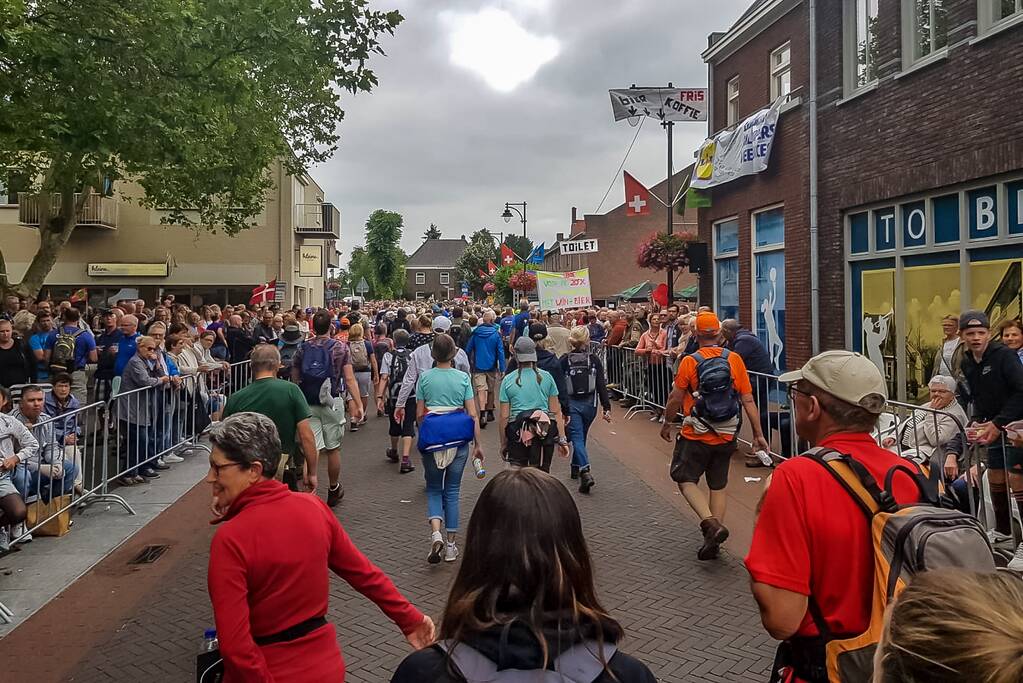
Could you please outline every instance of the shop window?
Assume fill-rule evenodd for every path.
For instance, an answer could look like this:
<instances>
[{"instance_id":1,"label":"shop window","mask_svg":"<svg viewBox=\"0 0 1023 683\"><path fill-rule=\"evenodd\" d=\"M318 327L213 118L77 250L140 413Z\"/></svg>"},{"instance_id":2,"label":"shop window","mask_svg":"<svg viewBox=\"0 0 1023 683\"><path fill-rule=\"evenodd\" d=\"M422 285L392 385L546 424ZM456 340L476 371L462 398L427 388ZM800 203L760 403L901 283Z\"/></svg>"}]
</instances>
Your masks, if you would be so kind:
<instances>
[{"instance_id":1,"label":"shop window","mask_svg":"<svg viewBox=\"0 0 1023 683\"><path fill-rule=\"evenodd\" d=\"M948 35L946 0L902 0L904 65L909 66L923 59L942 51L947 47Z\"/></svg>"},{"instance_id":2,"label":"shop window","mask_svg":"<svg viewBox=\"0 0 1023 683\"><path fill-rule=\"evenodd\" d=\"M907 247L922 246L926 244L927 224L927 219L924 201L902 204L902 218L903 246Z\"/></svg>"},{"instance_id":3,"label":"shop window","mask_svg":"<svg viewBox=\"0 0 1023 683\"><path fill-rule=\"evenodd\" d=\"M913 261L907 259L903 271L905 323L906 327L904 337L906 364L905 390L907 399L913 403L926 398L928 381L933 373L935 359L941 348L943 337L941 325L942 318L947 315L957 315L963 310L960 286L960 265L958 261L941 264L912 265ZM943 255L944 259L958 258L955 252Z\"/></svg>"},{"instance_id":4,"label":"shop window","mask_svg":"<svg viewBox=\"0 0 1023 683\"><path fill-rule=\"evenodd\" d=\"M780 372L785 369L784 350L785 328L785 263L784 240L784 212L781 207L753 214L754 249L753 256L754 282L753 287L753 318L755 322L755 332L768 351L775 370Z\"/></svg>"},{"instance_id":5,"label":"shop window","mask_svg":"<svg viewBox=\"0 0 1023 683\"><path fill-rule=\"evenodd\" d=\"M960 218L959 195L953 194L935 198L932 203L934 226L934 242L939 244L959 242L960 237Z\"/></svg>"},{"instance_id":6,"label":"shop window","mask_svg":"<svg viewBox=\"0 0 1023 683\"><path fill-rule=\"evenodd\" d=\"M850 253L855 254L861 254L869 252L869 217L867 213L863 212L849 216L849 235Z\"/></svg>"},{"instance_id":7,"label":"shop window","mask_svg":"<svg viewBox=\"0 0 1023 683\"><path fill-rule=\"evenodd\" d=\"M998 233L997 193L995 187L988 187L970 191L967 195L969 216L969 236L971 240L996 237Z\"/></svg>"},{"instance_id":8,"label":"shop window","mask_svg":"<svg viewBox=\"0 0 1023 683\"><path fill-rule=\"evenodd\" d=\"M1010 234L1023 234L1023 181L1006 184L1006 188L1008 207L1008 230Z\"/></svg>"},{"instance_id":9,"label":"shop window","mask_svg":"<svg viewBox=\"0 0 1023 683\"><path fill-rule=\"evenodd\" d=\"M970 308L987 312L993 329L1004 320L1017 319L1021 317L1021 296L1023 296L1023 260L1016 258L993 260L979 260L984 255L975 253L970 264L970 287L971 297Z\"/></svg>"},{"instance_id":10,"label":"shop window","mask_svg":"<svg viewBox=\"0 0 1023 683\"><path fill-rule=\"evenodd\" d=\"M875 251L894 250L896 245L896 231L895 211L894 207L888 207L883 209L875 210L874 215L875 245Z\"/></svg>"},{"instance_id":11,"label":"shop window","mask_svg":"<svg viewBox=\"0 0 1023 683\"><path fill-rule=\"evenodd\" d=\"M896 344L895 315L895 270L886 263L868 264L853 270L853 348L869 358L881 371L887 383L890 397L896 396Z\"/></svg>"}]
</instances>

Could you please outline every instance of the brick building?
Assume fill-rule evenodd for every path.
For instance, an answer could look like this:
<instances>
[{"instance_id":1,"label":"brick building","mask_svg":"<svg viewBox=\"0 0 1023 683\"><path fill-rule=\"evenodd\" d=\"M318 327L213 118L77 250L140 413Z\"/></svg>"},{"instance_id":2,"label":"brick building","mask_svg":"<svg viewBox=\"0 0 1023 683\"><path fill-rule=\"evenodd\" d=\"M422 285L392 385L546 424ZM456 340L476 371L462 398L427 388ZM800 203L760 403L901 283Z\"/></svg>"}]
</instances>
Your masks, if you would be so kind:
<instances>
[{"instance_id":1,"label":"brick building","mask_svg":"<svg viewBox=\"0 0 1023 683\"><path fill-rule=\"evenodd\" d=\"M598 253L564 255L556 246L546 250L543 269L554 273L590 268L591 293L595 303L602 303L621 291L647 280L655 284L665 281L665 273L641 268L636 263L636 253L639 244L655 233L666 230L666 207L652 199L652 209L649 215L627 216L625 202L603 214L588 214L579 219L575 208L572 209L572 218L569 235L558 233L556 239L558 244L565 240L598 239ZM696 209L686 209L683 214L674 213L673 231L677 233L697 233ZM674 289L677 300L679 291L697 284L697 275L684 271L676 274ZM683 182L687 182L692 170L691 166L673 175L673 193L677 193ZM662 181L650 189L654 195L664 199L667 191L667 181Z\"/></svg>"},{"instance_id":2,"label":"brick building","mask_svg":"<svg viewBox=\"0 0 1023 683\"><path fill-rule=\"evenodd\" d=\"M457 279L456 261L469 245L464 236L457 239L427 239L406 261L406 271L405 298L418 300L431 298L439 300L450 299L460 295L461 287Z\"/></svg>"}]
</instances>

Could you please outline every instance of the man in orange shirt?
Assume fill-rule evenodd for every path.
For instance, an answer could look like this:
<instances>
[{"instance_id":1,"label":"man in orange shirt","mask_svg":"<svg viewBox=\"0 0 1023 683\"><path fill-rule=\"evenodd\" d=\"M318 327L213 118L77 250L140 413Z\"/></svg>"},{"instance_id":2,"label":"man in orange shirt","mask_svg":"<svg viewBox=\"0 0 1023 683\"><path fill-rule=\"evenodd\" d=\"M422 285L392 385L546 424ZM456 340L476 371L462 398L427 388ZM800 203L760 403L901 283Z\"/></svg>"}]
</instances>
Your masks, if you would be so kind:
<instances>
[{"instance_id":1,"label":"man in orange shirt","mask_svg":"<svg viewBox=\"0 0 1023 683\"><path fill-rule=\"evenodd\" d=\"M721 327L716 314L703 310L696 316L695 329L699 347L697 352L682 358L665 411L661 437L670 443L672 426L681 406L685 416L681 430L676 438L670 473L688 503L701 519L700 526L704 542L697 555L699 560L709 560L718 557L720 544L727 539L729 532L723 524L726 504L725 494L731 457L737 448L736 437L742 422L741 413L745 412L754 434L753 448L768 451L770 447L763 435L749 377L741 357L719 346ZM709 500L697 486L701 476L705 476L710 493Z\"/></svg>"}]
</instances>

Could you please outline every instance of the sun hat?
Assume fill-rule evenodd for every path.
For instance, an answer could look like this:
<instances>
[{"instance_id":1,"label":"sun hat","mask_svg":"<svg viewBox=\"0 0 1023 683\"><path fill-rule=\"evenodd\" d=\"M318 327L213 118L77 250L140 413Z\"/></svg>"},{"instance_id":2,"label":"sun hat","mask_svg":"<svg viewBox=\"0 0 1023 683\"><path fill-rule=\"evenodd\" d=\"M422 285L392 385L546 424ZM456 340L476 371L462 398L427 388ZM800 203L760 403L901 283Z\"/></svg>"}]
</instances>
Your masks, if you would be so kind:
<instances>
[{"instance_id":1,"label":"sun hat","mask_svg":"<svg viewBox=\"0 0 1023 683\"><path fill-rule=\"evenodd\" d=\"M883 412L887 397L887 388L884 378L876 365L867 357L855 352L840 350L825 351L811 358L801 369L782 374L779 378L779 382L790 383L804 380L838 399L876 414Z\"/></svg>"}]
</instances>

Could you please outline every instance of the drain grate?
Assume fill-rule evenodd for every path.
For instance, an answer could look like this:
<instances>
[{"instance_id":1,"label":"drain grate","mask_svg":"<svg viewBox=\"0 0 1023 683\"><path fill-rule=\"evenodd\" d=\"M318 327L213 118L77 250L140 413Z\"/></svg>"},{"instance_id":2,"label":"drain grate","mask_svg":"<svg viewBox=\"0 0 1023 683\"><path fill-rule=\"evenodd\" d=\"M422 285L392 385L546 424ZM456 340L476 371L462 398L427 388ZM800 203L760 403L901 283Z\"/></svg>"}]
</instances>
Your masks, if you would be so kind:
<instances>
[{"instance_id":1,"label":"drain grate","mask_svg":"<svg viewBox=\"0 0 1023 683\"><path fill-rule=\"evenodd\" d=\"M127 563L131 565L152 564L164 554L169 549L169 545L164 544L162 545L147 545L131 560Z\"/></svg>"}]
</instances>

